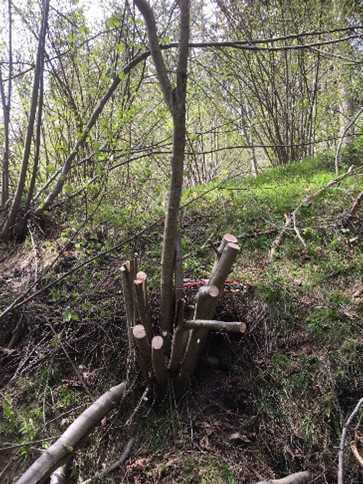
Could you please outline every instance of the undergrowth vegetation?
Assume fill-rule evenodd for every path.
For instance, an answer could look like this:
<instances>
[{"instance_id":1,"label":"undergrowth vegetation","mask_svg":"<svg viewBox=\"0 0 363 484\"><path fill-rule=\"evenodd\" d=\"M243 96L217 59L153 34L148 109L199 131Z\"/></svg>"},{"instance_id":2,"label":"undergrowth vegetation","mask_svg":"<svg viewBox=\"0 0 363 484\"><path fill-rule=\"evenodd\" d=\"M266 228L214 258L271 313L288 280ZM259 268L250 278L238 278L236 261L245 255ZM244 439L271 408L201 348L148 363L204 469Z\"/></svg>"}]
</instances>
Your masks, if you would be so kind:
<instances>
[{"instance_id":1,"label":"undergrowth vegetation","mask_svg":"<svg viewBox=\"0 0 363 484\"><path fill-rule=\"evenodd\" d=\"M337 447L343 422L361 394L363 285L362 217L346 218L353 202L362 188L362 169L357 160L358 147L348 153L355 165L355 172L298 211L296 222L305 245L298 239L293 227L288 230L272 262L267 259L271 244L284 225L284 215L290 212L308 195L320 189L333 179L332 158L327 155L282 167L267 169L256 178L234 178L187 189L183 196L183 242L185 278L206 278L214 261L209 242L216 243L225 232L236 234L242 253L230 278L233 282L217 312L221 319L247 321L247 336L228 338L218 334L211 337L207 348L208 362L203 364L196 378L197 392L192 389L177 405L171 393L159 406L144 405L142 386L135 385L136 396L103 422L90 439L88 452L76 456L73 472L84 478L95 473L105 460L111 462L117 459L129 435L137 437L134 454L125 468L115 472L115 478L129 482L160 482L241 483L306 469L313 471L317 483L335 482ZM119 250L95 260L16 311L12 318L24 319L26 334L16 348L2 355L2 417L0 427L4 447L12 447L0 455L3 465L10 459L19 471L39 449L46 447L50 436L57 436L91 400L91 395L98 395L127 375L127 341L119 273L120 264L128 255L139 252L140 268L150 275L155 309L157 305L158 261L162 229L159 222ZM86 258L111 247L118 239L146 229L146 218L133 209L113 207L112 218L109 203L104 203L87 235L69 244L65 255L47 277L47 283ZM44 242L43 255L69 238L70 230L60 230L50 242ZM346 480L351 483L359 482L359 469L347 451ZM108 232L98 231L103 218L108 220ZM160 219L160 208L155 208L151 220ZM2 301L11 303L15 290Z\"/></svg>"}]
</instances>

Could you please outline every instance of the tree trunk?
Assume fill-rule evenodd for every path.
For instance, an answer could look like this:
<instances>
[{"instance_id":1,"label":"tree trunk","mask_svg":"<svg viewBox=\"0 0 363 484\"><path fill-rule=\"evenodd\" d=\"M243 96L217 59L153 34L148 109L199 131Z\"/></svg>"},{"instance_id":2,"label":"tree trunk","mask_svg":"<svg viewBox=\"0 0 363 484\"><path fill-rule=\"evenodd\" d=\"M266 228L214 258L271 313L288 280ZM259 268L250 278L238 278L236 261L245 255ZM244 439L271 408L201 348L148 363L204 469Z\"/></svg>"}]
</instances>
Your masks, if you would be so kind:
<instances>
[{"instance_id":1,"label":"tree trunk","mask_svg":"<svg viewBox=\"0 0 363 484\"><path fill-rule=\"evenodd\" d=\"M165 102L172 116L173 122L173 152L171 162L171 175L168 205L165 220L161 263L160 326L167 345L170 344L170 335L172 323L174 295L175 252L178 228L180 203L183 183L184 165L184 155L186 140L185 111L187 80L187 66L189 51L190 21L190 0L179 0L180 16L180 28L179 49L176 73L176 88L172 90L172 85L168 75L167 70L158 40L156 25L152 8L146 0L135 0L136 5L142 14L146 24L151 54L154 62L160 86L163 93Z\"/></svg>"},{"instance_id":2,"label":"tree trunk","mask_svg":"<svg viewBox=\"0 0 363 484\"><path fill-rule=\"evenodd\" d=\"M45 42L47 27L49 7L49 0L43 0L43 10L41 28L38 43L36 64L32 92L31 104L22 161L20 173L15 194L9 212L7 219L4 225L1 237L5 239L8 239L13 231L24 190L28 168L35 119L38 103L40 78L43 76L44 68Z\"/></svg>"}]
</instances>

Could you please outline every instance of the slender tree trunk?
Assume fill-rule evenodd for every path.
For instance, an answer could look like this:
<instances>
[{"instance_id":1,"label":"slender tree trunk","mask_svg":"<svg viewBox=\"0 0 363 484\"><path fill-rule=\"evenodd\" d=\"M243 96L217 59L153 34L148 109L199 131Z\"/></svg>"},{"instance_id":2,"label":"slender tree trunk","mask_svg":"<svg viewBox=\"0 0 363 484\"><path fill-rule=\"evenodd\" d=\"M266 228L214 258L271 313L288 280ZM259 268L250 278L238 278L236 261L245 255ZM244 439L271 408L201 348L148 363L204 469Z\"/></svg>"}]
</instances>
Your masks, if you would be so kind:
<instances>
[{"instance_id":1,"label":"slender tree trunk","mask_svg":"<svg viewBox=\"0 0 363 484\"><path fill-rule=\"evenodd\" d=\"M8 0L8 48L9 52L8 59L9 64L8 71L8 82L7 97L5 94L4 84L1 73L1 68L0 71L0 89L3 111L4 135L4 149L2 167L2 183L1 206L5 207L9 197L9 158L10 154L9 143L10 113L11 107L12 85L13 66L12 47L12 17L11 0Z\"/></svg>"},{"instance_id":2,"label":"slender tree trunk","mask_svg":"<svg viewBox=\"0 0 363 484\"><path fill-rule=\"evenodd\" d=\"M168 337L170 332L172 322L174 293L175 254L178 229L178 220L183 182L184 166L184 154L186 141L185 110L187 79L187 65L189 52L190 20L190 0L179 0L180 16L180 27L179 52L177 64L176 83L176 88L172 90L172 85L168 75L166 67L158 40L155 20L152 8L146 0L134 0L144 18L147 29L151 54L154 62L160 86L165 100L173 119L173 152L171 162L171 177L167 211L165 219L161 267L160 326L164 336Z\"/></svg>"},{"instance_id":3,"label":"slender tree trunk","mask_svg":"<svg viewBox=\"0 0 363 484\"><path fill-rule=\"evenodd\" d=\"M40 77L39 92L39 99L37 115L37 120L35 141L35 145L34 160L32 174L27 196L26 211L29 209L32 199L34 191L38 169L40 153L41 139L41 132L42 116L43 108L44 86L44 81L43 76Z\"/></svg>"},{"instance_id":4,"label":"slender tree trunk","mask_svg":"<svg viewBox=\"0 0 363 484\"><path fill-rule=\"evenodd\" d=\"M20 207L21 201L24 191L30 155L36 113L37 109L39 92L39 87L40 79L43 75L44 68L45 42L47 27L49 8L49 0L43 0L43 10L41 27L38 44L36 64L32 92L31 104L22 161L20 173L15 194L1 235L3 239L8 239L10 236L15 224L18 211Z\"/></svg>"}]
</instances>

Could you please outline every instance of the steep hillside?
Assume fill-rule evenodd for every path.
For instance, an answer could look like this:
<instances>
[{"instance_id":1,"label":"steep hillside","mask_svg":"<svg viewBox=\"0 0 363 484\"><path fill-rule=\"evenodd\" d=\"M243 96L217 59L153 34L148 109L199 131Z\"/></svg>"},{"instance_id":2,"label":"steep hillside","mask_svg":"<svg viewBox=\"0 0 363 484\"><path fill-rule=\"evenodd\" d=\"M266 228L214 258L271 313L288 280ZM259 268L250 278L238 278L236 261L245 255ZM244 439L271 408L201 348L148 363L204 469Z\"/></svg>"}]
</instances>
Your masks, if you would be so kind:
<instances>
[{"instance_id":1,"label":"steep hillside","mask_svg":"<svg viewBox=\"0 0 363 484\"><path fill-rule=\"evenodd\" d=\"M362 187L363 167L357 163L351 173L327 187L334 178L331 158L322 158L268 170L256 178L236 179L193 188L184 194L183 241L185 277L195 282L207 276L213 263L212 244L228 231L239 238L241 255L217 312L220 319L246 321L248 329L246 336L229 338L220 334L211 337L206 350L207 355L189 392L177 404L172 393L159 405L142 399L144 387L131 377L134 393L117 412L103 422L74 460L73 475L88 478L117 460L128 438L136 435L134 450L126 464L110 474L111 482L154 482L247 483L305 469L314 472L315 483L335 483L337 467L337 449L343 423L362 394L363 231L361 207L353 208ZM159 212L133 220L126 232L127 216L123 211L118 222L116 209L111 232L132 240L66 277L8 315L2 333L2 395L1 447L10 447L0 455L5 470L0 472L2 482L8 482L36 457L39 448L48 446L51 436L58 436L91 399L86 390L95 397L126 376L126 334L118 268L122 260L136 250L140 258L140 265L152 278L154 306L157 312L157 272L160 247L161 223L147 227L151 220L158 220ZM4 308L30 283L37 260L39 272L53 260L56 250L67 238L62 232L51 240L39 241L36 256L32 246L15 252L11 264L4 262L1 295ZM94 230L67 246L65 254L39 283L38 288L50 283L101 250L110 249L116 241ZM346 482L359 483L359 466L348 448L345 457ZM9 347L14 325L23 328ZM191 283L187 293L192 299L194 289ZM288 216L299 206L294 219ZM130 236L142 230L135 239Z\"/></svg>"}]
</instances>

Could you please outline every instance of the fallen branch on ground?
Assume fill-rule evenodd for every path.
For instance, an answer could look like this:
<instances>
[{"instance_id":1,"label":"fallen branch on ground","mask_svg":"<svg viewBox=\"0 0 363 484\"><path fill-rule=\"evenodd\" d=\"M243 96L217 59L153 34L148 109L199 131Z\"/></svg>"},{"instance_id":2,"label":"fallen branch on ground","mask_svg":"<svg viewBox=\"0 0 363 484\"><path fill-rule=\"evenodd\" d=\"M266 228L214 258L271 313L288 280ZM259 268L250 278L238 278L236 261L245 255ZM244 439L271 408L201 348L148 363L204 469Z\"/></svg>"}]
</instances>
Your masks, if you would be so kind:
<instances>
[{"instance_id":1,"label":"fallen branch on ground","mask_svg":"<svg viewBox=\"0 0 363 484\"><path fill-rule=\"evenodd\" d=\"M360 408L363 403L363 398L361 398L346 421L343 428L339 445L338 458L338 471L337 480L338 484L344 484L344 456L345 442L348 429L353 419L358 412Z\"/></svg>"},{"instance_id":2,"label":"fallen branch on ground","mask_svg":"<svg viewBox=\"0 0 363 484\"><path fill-rule=\"evenodd\" d=\"M81 482L80 484L88 484L95 480L100 479L104 477L119 467L124 464L124 463L127 459L128 458L134 443L134 438L131 438L126 445L122 454L120 458L109 467L106 469L97 473L93 477Z\"/></svg>"},{"instance_id":3,"label":"fallen branch on ground","mask_svg":"<svg viewBox=\"0 0 363 484\"><path fill-rule=\"evenodd\" d=\"M94 428L99 422L111 409L115 407L124 396L126 391L126 387L125 383L121 383L105 393L99 398L76 419L68 428L56 442L39 457L18 480L16 484L37 484L45 481L52 473L56 469L61 466L64 462L74 451L77 446Z\"/></svg>"},{"instance_id":4,"label":"fallen branch on ground","mask_svg":"<svg viewBox=\"0 0 363 484\"><path fill-rule=\"evenodd\" d=\"M311 475L309 471L305 471L301 472L295 473L280 479L276 479L260 481L256 484L302 484L307 482L311 479Z\"/></svg>"}]
</instances>

